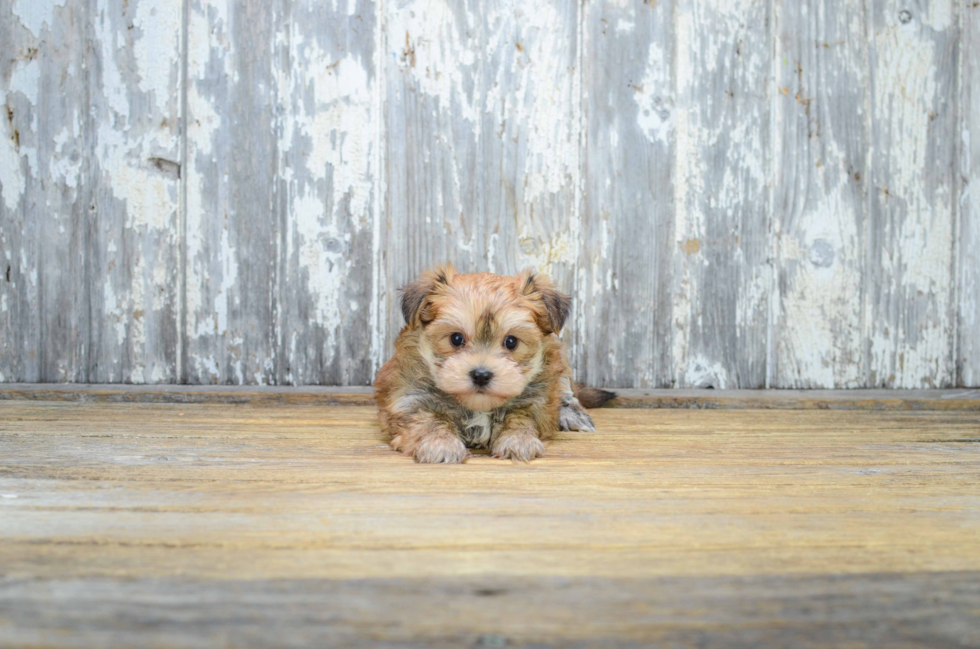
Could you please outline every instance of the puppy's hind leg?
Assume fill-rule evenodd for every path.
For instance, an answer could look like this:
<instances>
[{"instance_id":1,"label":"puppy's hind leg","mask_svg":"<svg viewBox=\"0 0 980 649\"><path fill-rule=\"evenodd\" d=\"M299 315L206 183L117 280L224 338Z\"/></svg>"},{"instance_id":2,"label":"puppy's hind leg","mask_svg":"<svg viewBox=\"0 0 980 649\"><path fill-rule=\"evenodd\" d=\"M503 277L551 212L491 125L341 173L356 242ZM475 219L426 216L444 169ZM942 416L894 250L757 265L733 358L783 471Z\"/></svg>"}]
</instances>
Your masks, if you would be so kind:
<instances>
[{"instance_id":1,"label":"puppy's hind leg","mask_svg":"<svg viewBox=\"0 0 980 649\"><path fill-rule=\"evenodd\" d=\"M561 404L559 408L559 429L567 431L595 432L595 426L591 416L586 412L572 387L570 379L566 376L561 379ZM615 393L586 387L589 404L593 407L599 407L604 403L615 396Z\"/></svg>"}]
</instances>

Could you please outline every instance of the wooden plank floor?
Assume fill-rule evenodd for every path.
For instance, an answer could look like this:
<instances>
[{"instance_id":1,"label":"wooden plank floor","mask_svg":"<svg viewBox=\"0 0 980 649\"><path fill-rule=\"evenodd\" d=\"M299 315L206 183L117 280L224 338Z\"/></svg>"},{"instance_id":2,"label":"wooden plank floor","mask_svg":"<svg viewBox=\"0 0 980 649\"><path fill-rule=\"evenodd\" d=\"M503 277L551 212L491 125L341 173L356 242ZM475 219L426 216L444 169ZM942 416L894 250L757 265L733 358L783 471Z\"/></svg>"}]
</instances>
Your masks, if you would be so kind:
<instances>
[{"instance_id":1,"label":"wooden plank floor","mask_svg":"<svg viewBox=\"0 0 980 649\"><path fill-rule=\"evenodd\" d=\"M60 647L433 646L980 647L980 414L970 411L594 410L599 433L567 433L549 444L547 457L525 466L479 456L460 466L420 466L386 449L370 406L87 403L0 400L0 645Z\"/></svg>"}]
</instances>

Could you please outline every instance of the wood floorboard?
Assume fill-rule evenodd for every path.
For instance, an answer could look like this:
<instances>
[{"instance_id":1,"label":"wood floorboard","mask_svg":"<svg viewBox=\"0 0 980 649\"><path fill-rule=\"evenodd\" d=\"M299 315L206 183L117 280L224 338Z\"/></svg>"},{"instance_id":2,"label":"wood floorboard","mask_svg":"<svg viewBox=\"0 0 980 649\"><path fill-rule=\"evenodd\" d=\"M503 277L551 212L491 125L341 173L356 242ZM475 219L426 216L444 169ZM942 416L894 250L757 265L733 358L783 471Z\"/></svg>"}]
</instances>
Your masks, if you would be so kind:
<instances>
[{"instance_id":1,"label":"wood floorboard","mask_svg":"<svg viewBox=\"0 0 980 649\"><path fill-rule=\"evenodd\" d=\"M695 409L844 410L950 410L980 412L980 389L892 390L878 389L826 390L616 389L616 398L606 404L607 408ZM0 400L66 401L72 402L276 405L349 406L374 406L371 387L288 386L160 385L100 384L0 384Z\"/></svg>"},{"instance_id":2,"label":"wood floorboard","mask_svg":"<svg viewBox=\"0 0 980 649\"><path fill-rule=\"evenodd\" d=\"M790 646L980 647L980 414L969 410L604 409L594 412L598 433L565 433L548 444L546 457L525 466L478 455L461 466L422 466L387 449L371 407L277 404L56 402L0 399L0 646L99 647L329 646L344 647L486 646L735 647Z\"/></svg>"}]
</instances>

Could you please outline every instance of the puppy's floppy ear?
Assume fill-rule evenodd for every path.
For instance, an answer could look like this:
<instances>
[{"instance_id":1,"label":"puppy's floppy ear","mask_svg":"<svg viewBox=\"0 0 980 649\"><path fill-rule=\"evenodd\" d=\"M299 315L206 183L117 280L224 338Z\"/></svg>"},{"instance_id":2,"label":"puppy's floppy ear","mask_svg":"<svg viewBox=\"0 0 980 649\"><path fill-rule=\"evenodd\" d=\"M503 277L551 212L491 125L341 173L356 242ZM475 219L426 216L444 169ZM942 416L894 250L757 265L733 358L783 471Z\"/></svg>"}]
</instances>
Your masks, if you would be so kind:
<instances>
[{"instance_id":1,"label":"puppy's floppy ear","mask_svg":"<svg viewBox=\"0 0 980 649\"><path fill-rule=\"evenodd\" d=\"M406 323L413 326L418 323L427 324L430 320L426 316L429 295L441 285L449 285L456 271L452 265L447 264L425 272L414 282L402 287L401 307Z\"/></svg>"},{"instance_id":2,"label":"puppy's floppy ear","mask_svg":"<svg viewBox=\"0 0 980 649\"><path fill-rule=\"evenodd\" d=\"M519 275L520 289L521 293L540 306L536 311L535 315L539 326L545 333L559 333L564 325L570 310L570 298L555 287L547 275L536 274L532 269L527 269Z\"/></svg>"}]
</instances>

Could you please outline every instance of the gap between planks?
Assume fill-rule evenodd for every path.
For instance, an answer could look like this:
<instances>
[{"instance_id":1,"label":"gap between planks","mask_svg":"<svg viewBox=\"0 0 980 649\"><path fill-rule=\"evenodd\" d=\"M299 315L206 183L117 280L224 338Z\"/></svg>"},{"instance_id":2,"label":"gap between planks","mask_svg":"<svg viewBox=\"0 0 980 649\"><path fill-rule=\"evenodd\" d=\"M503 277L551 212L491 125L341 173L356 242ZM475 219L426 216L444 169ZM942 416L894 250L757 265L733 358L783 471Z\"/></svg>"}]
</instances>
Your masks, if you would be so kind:
<instances>
[{"instance_id":1,"label":"gap between planks","mask_svg":"<svg viewBox=\"0 0 980 649\"><path fill-rule=\"evenodd\" d=\"M620 389L607 407L620 408L810 410L954 411L980 412L980 389L908 390L720 390ZM205 403L352 406L374 404L371 387L287 386L238 386L43 384L11 384L0 385L0 400L65 401L118 403Z\"/></svg>"}]
</instances>

